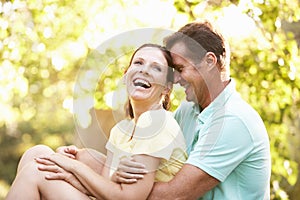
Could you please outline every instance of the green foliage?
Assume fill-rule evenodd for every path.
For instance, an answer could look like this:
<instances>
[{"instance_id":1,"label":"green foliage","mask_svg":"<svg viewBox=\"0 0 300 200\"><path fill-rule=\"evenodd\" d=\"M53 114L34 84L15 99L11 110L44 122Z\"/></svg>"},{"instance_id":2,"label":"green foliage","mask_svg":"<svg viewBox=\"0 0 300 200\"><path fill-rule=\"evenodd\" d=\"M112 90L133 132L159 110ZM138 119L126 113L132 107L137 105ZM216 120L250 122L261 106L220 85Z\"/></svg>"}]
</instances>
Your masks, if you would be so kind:
<instances>
[{"instance_id":1,"label":"green foliage","mask_svg":"<svg viewBox=\"0 0 300 200\"><path fill-rule=\"evenodd\" d=\"M86 12L82 12L82 7L78 5L74 8L71 1L15 1L0 3L0 50L0 92L0 107L1 111L0 118L0 153L1 151L0 171L1 183L4 182L9 186L15 175L17 163L22 153L31 146L41 143L48 145L54 149L61 145L72 143L74 125L69 103L72 99L74 78L86 53L86 47L83 42L78 40L82 35L89 16ZM87 1L81 1L86 5ZM87 15L82 16L83 13Z\"/></svg>"},{"instance_id":2,"label":"green foliage","mask_svg":"<svg viewBox=\"0 0 300 200\"><path fill-rule=\"evenodd\" d=\"M78 103L88 111L93 106L99 109L108 109L109 92L122 88L121 79L133 47L107 48L102 51L97 51L97 45L119 30L126 30L150 25L156 15L153 10L149 19L144 19L144 15L132 13L153 3L163 5L168 1L135 1L125 2L117 0L111 2L92 0L42 0L29 0L25 1L1 1L0 6L0 149L0 199L4 197L14 177L18 160L24 151L35 144L44 143L55 149L57 146L71 144L74 136L73 105ZM299 1L272 0L260 1L210 1L174 0L173 4L177 11L166 27L175 29L192 20L207 18L213 21L226 17L226 9L238 6L240 11L251 19L257 29L249 29L247 36L241 39L236 36L229 37L232 54L231 65L232 75L237 81L238 89L246 100L260 113L267 127L270 139L272 156L271 199L289 199L289 196L297 196L295 185L299 184L300 157L298 156L300 136L299 112L300 108L300 59L299 46L294 37L295 33L286 32L282 27L283 20L289 23L300 21ZM173 111L178 106L185 94L176 85L172 97ZM84 117L82 124L87 126L90 122ZM248 28L240 26L240 30Z\"/></svg>"}]
</instances>

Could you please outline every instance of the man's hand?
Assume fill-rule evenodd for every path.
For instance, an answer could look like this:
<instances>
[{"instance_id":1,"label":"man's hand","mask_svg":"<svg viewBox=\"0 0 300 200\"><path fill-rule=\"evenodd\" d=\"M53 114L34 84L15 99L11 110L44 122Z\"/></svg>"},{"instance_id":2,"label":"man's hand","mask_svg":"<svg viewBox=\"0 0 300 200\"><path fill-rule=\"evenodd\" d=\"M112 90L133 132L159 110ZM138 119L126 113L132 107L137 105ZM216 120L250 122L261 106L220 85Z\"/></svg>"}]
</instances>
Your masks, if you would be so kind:
<instances>
[{"instance_id":1,"label":"man's hand","mask_svg":"<svg viewBox=\"0 0 300 200\"><path fill-rule=\"evenodd\" d=\"M124 183L128 184L137 182L138 179L142 179L144 176L144 174L148 173L148 172L143 164L135 161L134 158L130 157L125 157L120 160L119 166L117 170L113 175L112 177L112 181L119 183Z\"/></svg>"},{"instance_id":2,"label":"man's hand","mask_svg":"<svg viewBox=\"0 0 300 200\"><path fill-rule=\"evenodd\" d=\"M52 161L38 158L35 159L38 164L38 170L47 172L46 176L44 177L48 180L62 180L70 184L74 187L78 189L80 191L88 195L90 195L90 193L88 191L81 183L77 178L76 176L60 167Z\"/></svg>"},{"instance_id":3,"label":"man's hand","mask_svg":"<svg viewBox=\"0 0 300 200\"><path fill-rule=\"evenodd\" d=\"M57 148L56 151L56 152L66 156L70 158L75 159L76 157L76 155L78 152L79 151L77 147L73 145L69 145L71 146L62 146Z\"/></svg>"}]
</instances>

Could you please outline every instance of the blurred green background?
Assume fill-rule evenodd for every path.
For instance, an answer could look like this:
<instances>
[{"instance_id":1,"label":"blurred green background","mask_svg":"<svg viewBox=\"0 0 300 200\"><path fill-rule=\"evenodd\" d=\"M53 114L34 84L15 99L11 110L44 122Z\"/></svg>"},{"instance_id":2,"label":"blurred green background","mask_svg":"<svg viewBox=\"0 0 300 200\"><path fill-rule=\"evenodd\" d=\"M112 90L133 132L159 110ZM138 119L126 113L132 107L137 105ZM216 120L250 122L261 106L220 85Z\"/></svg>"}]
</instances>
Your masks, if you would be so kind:
<instances>
[{"instance_id":1,"label":"blurred green background","mask_svg":"<svg viewBox=\"0 0 300 200\"><path fill-rule=\"evenodd\" d=\"M126 63L128 48L119 48L125 55L115 60L110 59L121 54L108 46L104 52L94 52L98 45L115 35L131 29L151 27L176 30L188 22L200 19L208 19L217 24L229 41L231 48L231 74L237 81L237 86L242 95L261 115L267 127L271 143L272 159L271 199L289 199L296 200L300 195L300 71L300 0L234 0L230 1L212 0L205 1L183 0L113 0L109 1L87 0L49 0L5 1L1 0L0 5L0 199L4 198L14 178L18 161L25 150L33 145L43 143L55 149L59 146L76 143L80 144L77 134L78 126L89 127L92 120L88 117L80 119L74 115L73 105L75 101L87 109L85 116L89 116L89 109L96 108L99 122L113 116L105 115L106 111L112 109L108 102L110 92L116 89ZM174 111L183 97L180 88L176 88L172 97ZM100 78L88 69L106 65ZM76 85L80 88L77 94L73 92ZM82 75L86 82L79 82Z\"/></svg>"}]
</instances>

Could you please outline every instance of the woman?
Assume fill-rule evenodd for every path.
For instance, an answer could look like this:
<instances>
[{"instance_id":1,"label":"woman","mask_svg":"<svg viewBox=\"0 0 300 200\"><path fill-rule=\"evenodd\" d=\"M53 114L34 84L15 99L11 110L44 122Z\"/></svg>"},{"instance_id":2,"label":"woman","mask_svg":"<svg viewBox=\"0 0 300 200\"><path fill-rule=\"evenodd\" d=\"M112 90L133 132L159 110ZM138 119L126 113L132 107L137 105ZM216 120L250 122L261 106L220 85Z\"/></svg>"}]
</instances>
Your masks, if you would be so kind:
<instances>
[{"instance_id":1,"label":"woman","mask_svg":"<svg viewBox=\"0 0 300 200\"><path fill-rule=\"evenodd\" d=\"M145 44L136 50L132 56L129 67L126 71L124 79L126 84L129 100L129 105L128 110L130 119L126 119L118 123L112 128L109 140L106 146L107 150L107 158L94 151L90 152L90 158L84 156L85 160L78 157L76 148L72 147L64 147L61 153L55 153L47 147L40 145L28 150L23 156L19 164L17 176L13 183L6 199L89 199L93 197L97 199L146 199L150 192L155 181L169 181L178 172L186 158L184 139L179 127L170 112L166 111L169 107L169 95L171 91L173 75L171 57L168 51L164 48L158 45L152 44ZM134 159L144 164L148 173L140 180L133 184L121 184L111 181L111 176L115 170L121 157L133 155ZM97 162L92 158L96 158L100 161L106 161L103 166L101 162Z\"/></svg>"}]
</instances>

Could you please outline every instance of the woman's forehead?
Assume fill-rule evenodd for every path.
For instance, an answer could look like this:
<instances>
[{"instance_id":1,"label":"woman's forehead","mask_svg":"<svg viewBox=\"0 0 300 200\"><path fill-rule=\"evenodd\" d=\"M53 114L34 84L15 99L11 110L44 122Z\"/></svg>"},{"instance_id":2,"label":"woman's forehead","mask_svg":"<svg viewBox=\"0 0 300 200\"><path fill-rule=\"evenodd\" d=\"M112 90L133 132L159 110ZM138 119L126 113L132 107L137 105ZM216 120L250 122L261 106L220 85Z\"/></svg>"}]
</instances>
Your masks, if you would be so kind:
<instances>
[{"instance_id":1,"label":"woman's forehead","mask_svg":"<svg viewBox=\"0 0 300 200\"><path fill-rule=\"evenodd\" d=\"M153 62L157 62L162 64L166 64L167 62L167 61L162 51L159 49L155 47L145 47L139 50L138 50L134 56L134 58L141 58L145 59L150 60Z\"/></svg>"}]
</instances>

